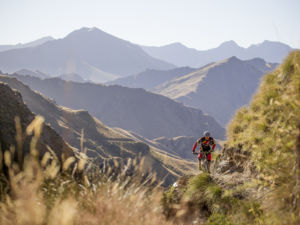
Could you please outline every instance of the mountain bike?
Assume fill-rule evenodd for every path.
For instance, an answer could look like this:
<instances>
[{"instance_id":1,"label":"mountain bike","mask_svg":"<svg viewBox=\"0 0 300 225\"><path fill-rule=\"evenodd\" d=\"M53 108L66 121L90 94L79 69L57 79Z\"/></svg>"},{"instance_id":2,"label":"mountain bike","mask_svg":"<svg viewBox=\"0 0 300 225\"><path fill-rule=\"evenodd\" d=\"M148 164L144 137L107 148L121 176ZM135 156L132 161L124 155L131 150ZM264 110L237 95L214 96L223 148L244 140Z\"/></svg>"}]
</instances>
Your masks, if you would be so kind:
<instances>
[{"instance_id":1,"label":"mountain bike","mask_svg":"<svg viewBox=\"0 0 300 225\"><path fill-rule=\"evenodd\" d=\"M208 168L208 163L207 156L210 152L211 154L211 151L207 152L203 152L204 151L200 152L195 152L192 154L197 155L201 153L203 154L202 160L201 158L199 161L199 170L202 170L204 172L210 173L209 169Z\"/></svg>"}]
</instances>

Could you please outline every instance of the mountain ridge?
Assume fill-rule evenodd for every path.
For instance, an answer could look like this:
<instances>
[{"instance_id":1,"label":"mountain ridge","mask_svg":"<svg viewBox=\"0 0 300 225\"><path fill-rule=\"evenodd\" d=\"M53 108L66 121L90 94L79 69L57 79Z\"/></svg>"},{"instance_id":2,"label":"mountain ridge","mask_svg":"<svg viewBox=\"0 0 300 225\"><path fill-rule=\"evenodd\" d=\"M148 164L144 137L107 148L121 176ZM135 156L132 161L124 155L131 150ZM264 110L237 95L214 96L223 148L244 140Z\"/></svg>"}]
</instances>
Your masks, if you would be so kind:
<instances>
[{"instance_id":1,"label":"mountain ridge","mask_svg":"<svg viewBox=\"0 0 300 225\"><path fill-rule=\"evenodd\" d=\"M114 79L120 76L124 76L136 73L144 70L148 68L157 69L170 69L175 67L170 64L154 58L145 53L139 46L104 32L97 28L91 29L87 28L83 28L72 32L64 38L50 41L35 47L9 50L10 51L0 52L0 67L3 72L11 73L20 69L39 70L49 74L56 75L67 73L77 73L85 79L97 82L102 82Z\"/></svg>"},{"instance_id":2,"label":"mountain ridge","mask_svg":"<svg viewBox=\"0 0 300 225\"><path fill-rule=\"evenodd\" d=\"M50 78L50 75L49 75L37 70L36 71L32 71L27 69L23 69L19 70L15 72L13 72L19 75L29 75L35 77L42 78L40 79Z\"/></svg>"},{"instance_id":3,"label":"mountain ridge","mask_svg":"<svg viewBox=\"0 0 300 225\"><path fill-rule=\"evenodd\" d=\"M262 59L257 58L243 61L234 56L227 59L209 65L199 70L183 76L181 76L163 84L155 89L154 92L161 94L184 103L185 104L194 107L203 109L204 112L215 117L224 127L228 122L238 108L249 103L251 98L259 84L260 79L266 72L274 69L277 64L271 64L267 63ZM208 100L210 104L206 104ZM201 99L207 99L204 101Z\"/></svg>"},{"instance_id":4,"label":"mountain ridge","mask_svg":"<svg viewBox=\"0 0 300 225\"><path fill-rule=\"evenodd\" d=\"M47 37L43 37L33 41L26 43L21 43L14 45L0 45L0 52L4 51L8 51L8 50L24 48L30 47L34 47L40 45L49 41L55 40L54 38L50 36L45 36Z\"/></svg>"},{"instance_id":5,"label":"mountain ridge","mask_svg":"<svg viewBox=\"0 0 300 225\"><path fill-rule=\"evenodd\" d=\"M139 134L149 139L164 136L168 137L179 136L197 136L205 130L210 129L215 136L220 139L224 138L224 130L212 117L205 115L198 109L187 107L164 96L148 92L140 88L130 88L113 85L111 86L97 84L68 82L55 78L41 80L41 79L25 76L15 76L22 82L45 95L54 99L61 105L75 109L85 109L109 126L114 127L119 127Z\"/></svg>"},{"instance_id":6,"label":"mountain ridge","mask_svg":"<svg viewBox=\"0 0 300 225\"><path fill-rule=\"evenodd\" d=\"M294 49L289 46L285 44L280 42L270 41L265 40L265 41L259 44L255 44L251 45L247 48L241 47L235 42L231 40L221 43L218 47L205 50L198 50L191 48L186 47L182 44L175 43L159 47L143 46L142 47L148 54L159 59L166 61L178 66L184 66L199 67L211 62L219 61L232 56L235 56L241 59L246 60L253 58L263 58L266 62L279 63Z\"/></svg>"},{"instance_id":7,"label":"mountain ridge","mask_svg":"<svg viewBox=\"0 0 300 225\"><path fill-rule=\"evenodd\" d=\"M112 85L117 85L134 88L142 88L146 90L152 90L157 86L165 82L175 78L179 76L187 74L196 70L196 69L188 67L180 67L175 69L167 70L156 70L150 69L134 75L121 78L108 82L105 84Z\"/></svg>"},{"instance_id":8,"label":"mountain ridge","mask_svg":"<svg viewBox=\"0 0 300 225\"><path fill-rule=\"evenodd\" d=\"M101 165L104 163L111 163L112 160L116 160L121 163L125 163L129 158L134 159L140 157L144 157L147 162L144 169L148 172L151 171L157 173L157 178L165 184L169 184L173 182L177 176L187 173L183 168L188 168L192 173L193 169L193 164L184 160L174 156L170 153L164 152L152 145L148 145L149 141L139 138L135 138L131 135L125 135L127 131L120 132L119 129L114 129L106 126L99 120L95 118L86 110L75 110L57 105L56 103L38 93L33 91L27 86L23 84L15 78L7 76L0 75L0 82L17 90L21 93L28 108L37 114L42 115L45 119L45 123L52 128L70 145L79 152L84 150L88 157L97 165ZM84 141L81 143L81 138Z\"/></svg>"}]
</instances>

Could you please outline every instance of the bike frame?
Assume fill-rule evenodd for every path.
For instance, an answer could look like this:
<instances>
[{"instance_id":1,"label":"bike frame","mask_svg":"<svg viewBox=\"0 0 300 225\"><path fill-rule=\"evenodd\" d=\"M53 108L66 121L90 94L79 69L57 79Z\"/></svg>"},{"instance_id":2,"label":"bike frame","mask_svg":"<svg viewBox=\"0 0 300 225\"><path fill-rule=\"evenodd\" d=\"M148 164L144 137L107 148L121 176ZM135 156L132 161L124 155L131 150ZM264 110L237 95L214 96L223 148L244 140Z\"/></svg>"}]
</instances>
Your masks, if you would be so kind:
<instances>
[{"instance_id":1,"label":"bike frame","mask_svg":"<svg viewBox=\"0 0 300 225\"><path fill-rule=\"evenodd\" d=\"M200 152L195 152L192 154L197 154L197 155L201 153L203 154L202 159L199 160L198 158L200 164L203 171L205 172L209 172L208 167L208 165L207 154L211 153L211 151L207 152L209 153L206 153L202 151Z\"/></svg>"}]
</instances>

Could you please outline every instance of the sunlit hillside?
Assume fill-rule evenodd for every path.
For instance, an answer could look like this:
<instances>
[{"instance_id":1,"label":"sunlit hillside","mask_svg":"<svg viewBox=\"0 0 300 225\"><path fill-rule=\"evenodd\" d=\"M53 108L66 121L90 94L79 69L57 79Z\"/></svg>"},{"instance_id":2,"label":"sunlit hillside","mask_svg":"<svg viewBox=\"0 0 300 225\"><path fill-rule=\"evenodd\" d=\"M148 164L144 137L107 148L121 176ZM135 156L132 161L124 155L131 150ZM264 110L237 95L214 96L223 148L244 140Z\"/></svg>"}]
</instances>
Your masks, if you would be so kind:
<instances>
[{"instance_id":1,"label":"sunlit hillside","mask_svg":"<svg viewBox=\"0 0 300 225\"><path fill-rule=\"evenodd\" d=\"M164 194L164 204L165 214L174 219L187 218L193 215L196 220L205 219L207 224L279 224L300 224L300 117L300 50L290 54L280 66L273 72L265 76L258 92L253 99L249 107L240 109L230 124L228 131L228 138L221 154L216 161L212 175L204 173L191 178L179 180L177 188L172 187Z\"/></svg>"}]
</instances>

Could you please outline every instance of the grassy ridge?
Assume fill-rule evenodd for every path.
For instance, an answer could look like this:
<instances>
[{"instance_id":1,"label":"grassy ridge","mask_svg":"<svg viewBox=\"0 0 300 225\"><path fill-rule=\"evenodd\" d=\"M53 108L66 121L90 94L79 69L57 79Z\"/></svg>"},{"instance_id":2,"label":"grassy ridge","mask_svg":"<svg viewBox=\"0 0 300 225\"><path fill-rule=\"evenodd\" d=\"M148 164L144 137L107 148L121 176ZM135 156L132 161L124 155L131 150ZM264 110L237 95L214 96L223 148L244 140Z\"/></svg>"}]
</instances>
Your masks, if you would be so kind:
<instances>
[{"instance_id":1,"label":"grassy ridge","mask_svg":"<svg viewBox=\"0 0 300 225\"><path fill-rule=\"evenodd\" d=\"M300 98L300 50L290 54L281 66L272 73L266 75L257 94L253 99L249 108L243 108L237 113L228 130L228 143L229 148L237 148L238 145L242 146L241 151L250 152L250 162L253 162L258 175L260 186L266 188L270 191L265 197L262 203L271 224L276 222L276 217L280 222L279 215L283 213L291 215L299 220L299 214L296 209L300 210L299 203L299 160Z\"/></svg>"},{"instance_id":2,"label":"grassy ridge","mask_svg":"<svg viewBox=\"0 0 300 225\"><path fill-rule=\"evenodd\" d=\"M216 171L211 178L208 174L202 174L185 180L185 184L170 188L164 195L164 207L166 215L176 219L182 215L205 219L204 223L212 225L227 224L300 224L300 118L300 51L295 51L289 55L277 69L264 77L258 92L254 97L249 107L242 108L236 113L227 130L228 139L222 152L215 166ZM186 211L181 211L186 207Z\"/></svg>"}]
</instances>

